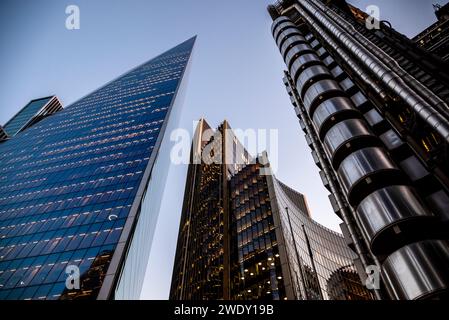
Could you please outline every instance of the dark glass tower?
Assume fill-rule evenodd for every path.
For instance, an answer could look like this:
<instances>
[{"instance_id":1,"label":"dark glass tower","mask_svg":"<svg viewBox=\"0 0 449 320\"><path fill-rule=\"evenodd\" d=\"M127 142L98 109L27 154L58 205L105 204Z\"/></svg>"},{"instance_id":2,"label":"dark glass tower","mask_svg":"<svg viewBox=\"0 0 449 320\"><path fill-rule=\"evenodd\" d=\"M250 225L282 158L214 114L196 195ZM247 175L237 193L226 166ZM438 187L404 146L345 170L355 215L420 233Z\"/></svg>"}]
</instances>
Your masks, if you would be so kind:
<instances>
[{"instance_id":1,"label":"dark glass tower","mask_svg":"<svg viewBox=\"0 0 449 320\"><path fill-rule=\"evenodd\" d=\"M336 213L344 222L342 230L350 246L358 254L355 264L363 281L376 267L381 273L380 290L376 290L377 297L388 299L419 299L447 297L449 286L449 114L449 78L447 65L438 57L419 47L412 41L389 27L387 23L382 22L379 29L367 28L365 13L343 1L297 0L285 0L268 7L268 11L274 20L271 31L287 66L284 81L325 186L331 193L329 197Z\"/></svg>"},{"instance_id":2,"label":"dark glass tower","mask_svg":"<svg viewBox=\"0 0 449 320\"><path fill-rule=\"evenodd\" d=\"M230 230L230 222L228 180L239 168L250 160L249 155L230 130L228 122L224 121L216 131L212 130L205 120L201 119L198 124L193 141L191 155L191 164L188 169L177 249L173 273L172 286L170 297L174 299L198 299L213 300L225 298L229 299L231 295L231 271L230 258L231 235L224 230ZM235 161L237 154L241 160L238 166Z\"/></svg>"},{"instance_id":3,"label":"dark glass tower","mask_svg":"<svg viewBox=\"0 0 449 320\"><path fill-rule=\"evenodd\" d=\"M184 75L190 59L195 39L194 37L121 76L63 110L43 120L0 145L0 299L109 299L138 298L145 272L169 162L169 140L165 133L176 125ZM79 269L79 277L74 272L69 278L69 270ZM79 278L80 289L76 289L75 278Z\"/></svg>"},{"instance_id":4,"label":"dark glass tower","mask_svg":"<svg viewBox=\"0 0 449 320\"><path fill-rule=\"evenodd\" d=\"M188 173L170 296L171 299L202 300L228 299L235 300L259 300L302 299L307 300L336 299L371 299L371 293L361 284L352 262L356 255L347 247L343 237L312 220L304 196L283 184L270 174L265 154L254 161L236 138L225 121L213 134L206 121L200 120L192 149L191 163ZM211 163L209 155L220 162Z\"/></svg>"}]
</instances>

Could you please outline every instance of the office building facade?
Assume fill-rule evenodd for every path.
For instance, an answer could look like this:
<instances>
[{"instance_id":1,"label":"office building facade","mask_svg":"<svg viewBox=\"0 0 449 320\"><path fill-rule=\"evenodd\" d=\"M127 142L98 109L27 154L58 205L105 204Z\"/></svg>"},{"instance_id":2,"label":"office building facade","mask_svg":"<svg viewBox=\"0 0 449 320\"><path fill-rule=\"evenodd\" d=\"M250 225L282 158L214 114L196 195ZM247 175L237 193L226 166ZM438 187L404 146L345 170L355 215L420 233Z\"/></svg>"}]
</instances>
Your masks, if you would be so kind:
<instances>
[{"instance_id":1,"label":"office building facade","mask_svg":"<svg viewBox=\"0 0 449 320\"><path fill-rule=\"evenodd\" d=\"M270 174L266 155L253 159L238 141L226 121L213 133L205 121L201 120L195 135L191 157L192 163L189 167L175 259L170 298L177 300L258 300L262 301L277 300L328 300L372 299L371 293L361 283L352 262L356 255L347 247L343 236L320 225L311 218L304 196L285 185Z\"/></svg>"},{"instance_id":2,"label":"office building facade","mask_svg":"<svg viewBox=\"0 0 449 320\"><path fill-rule=\"evenodd\" d=\"M335 212L344 222L341 227L349 246L357 255L354 263L363 282L374 269L380 273L380 286L374 291L378 299L435 299L447 297L449 286L449 231L449 155L448 151L449 133L449 80L440 58L430 54L382 22L378 29L369 28L361 11L343 1L297 0L284 0L269 6L268 10L273 20L271 31L287 67L284 82L324 184L330 192L329 198Z\"/></svg>"},{"instance_id":3,"label":"office building facade","mask_svg":"<svg viewBox=\"0 0 449 320\"><path fill-rule=\"evenodd\" d=\"M181 220L170 295L171 299L205 300L230 299L231 291L230 249L231 243L230 234L224 230L230 230L229 193L227 185L230 178L239 168L238 164L243 165L250 161L249 155L233 134L227 121L223 122L217 130L213 130L205 120L201 119L198 123L193 140L190 159L191 163L188 169ZM236 154L241 157L239 161L235 158Z\"/></svg>"},{"instance_id":4,"label":"office building facade","mask_svg":"<svg viewBox=\"0 0 449 320\"><path fill-rule=\"evenodd\" d=\"M18 133L0 145L0 299L134 299L139 298L155 227L169 162L169 137L166 133L176 125L186 74L195 40L192 38L121 76L62 110L21 131L25 116L16 127Z\"/></svg>"}]
</instances>

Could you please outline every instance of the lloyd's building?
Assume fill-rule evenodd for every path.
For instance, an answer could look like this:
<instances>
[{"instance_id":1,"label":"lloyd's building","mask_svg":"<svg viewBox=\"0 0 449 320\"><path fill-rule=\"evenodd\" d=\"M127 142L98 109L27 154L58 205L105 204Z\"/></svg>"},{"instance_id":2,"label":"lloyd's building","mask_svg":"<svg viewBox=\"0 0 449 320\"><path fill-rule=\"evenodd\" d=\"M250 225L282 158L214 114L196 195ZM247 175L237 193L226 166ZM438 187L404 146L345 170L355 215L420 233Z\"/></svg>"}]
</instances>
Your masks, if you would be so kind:
<instances>
[{"instance_id":1,"label":"lloyd's building","mask_svg":"<svg viewBox=\"0 0 449 320\"><path fill-rule=\"evenodd\" d=\"M1 129L0 156L0 299L138 299L146 268L169 163L169 131L176 126L185 77L196 38L192 38L130 71L64 109L55 105L55 98L33 100ZM79 288L75 284L75 276L79 281ZM67 283L68 274L73 278Z\"/></svg>"},{"instance_id":2,"label":"lloyd's building","mask_svg":"<svg viewBox=\"0 0 449 320\"><path fill-rule=\"evenodd\" d=\"M376 293L379 299L434 299L447 298L449 290L449 85L448 64L439 55L433 54L393 29L388 22L381 21L378 28L367 25L367 14L342 0L327 1L313 0L283 0L269 6L268 10L273 20L271 31L286 65L284 82L323 182L330 193L329 198L335 212L344 222L342 230L349 245L358 257L355 264L362 279L367 278L367 270L380 270L380 286Z\"/></svg>"}]
</instances>

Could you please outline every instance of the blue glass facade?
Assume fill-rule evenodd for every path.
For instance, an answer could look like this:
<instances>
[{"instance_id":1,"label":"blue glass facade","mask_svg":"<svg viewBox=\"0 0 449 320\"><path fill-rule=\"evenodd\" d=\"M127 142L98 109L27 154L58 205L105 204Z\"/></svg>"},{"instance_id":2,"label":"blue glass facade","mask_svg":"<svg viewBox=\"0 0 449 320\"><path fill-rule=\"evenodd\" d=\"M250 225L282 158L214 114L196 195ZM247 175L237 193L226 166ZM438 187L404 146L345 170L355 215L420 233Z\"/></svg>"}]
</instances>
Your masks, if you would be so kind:
<instances>
[{"instance_id":1,"label":"blue glass facade","mask_svg":"<svg viewBox=\"0 0 449 320\"><path fill-rule=\"evenodd\" d=\"M45 98L37 99L30 102L10 120L5 124L4 129L10 137L16 135L39 111L54 97L47 97Z\"/></svg>"},{"instance_id":2,"label":"blue glass facade","mask_svg":"<svg viewBox=\"0 0 449 320\"><path fill-rule=\"evenodd\" d=\"M14 138L0 144L0 299L60 299L97 298L101 290L104 298L113 298L113 292L126 259L127 246L132 242L133 231L139 223L141 203L152 177L151 173L181 81L190 58L195 39L193 38L125 74L56 114L43 120ZM66 284L66 266L78 266L80 273L80 289L69 289Z\"/></svg>"}]
</instances>

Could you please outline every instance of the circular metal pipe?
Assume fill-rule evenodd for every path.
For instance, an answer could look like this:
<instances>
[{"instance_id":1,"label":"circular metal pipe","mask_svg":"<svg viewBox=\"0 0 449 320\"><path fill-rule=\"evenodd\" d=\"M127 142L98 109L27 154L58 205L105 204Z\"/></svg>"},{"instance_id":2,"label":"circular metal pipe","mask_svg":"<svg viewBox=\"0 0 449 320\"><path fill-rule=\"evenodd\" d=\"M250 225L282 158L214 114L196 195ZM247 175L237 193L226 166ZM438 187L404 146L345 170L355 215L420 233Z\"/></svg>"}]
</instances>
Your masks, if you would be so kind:
<instances>
[{"instance_id":1,"label":"circular metal pipe","mask_svg":"<svg viewBox=\"0 0 449 320\"><path fill-rule=\"evenodd\" d=\"M330 19L322 13L315 7L307 1L299 0L295 6L302 16L307 16L306 10L325 28L334 36L340 40L341 45L345 47L353 54L357 57L364 66L373 71L377 78L381 81L396 94L404 100L410 108L414 110L421 118L444 138L449 143L449 122L417 93L405 83L405 82L397 73L387 66L367 49L363 47ZM314 28L314 23L310 26Z\"/></svg>"}]
</instances>

